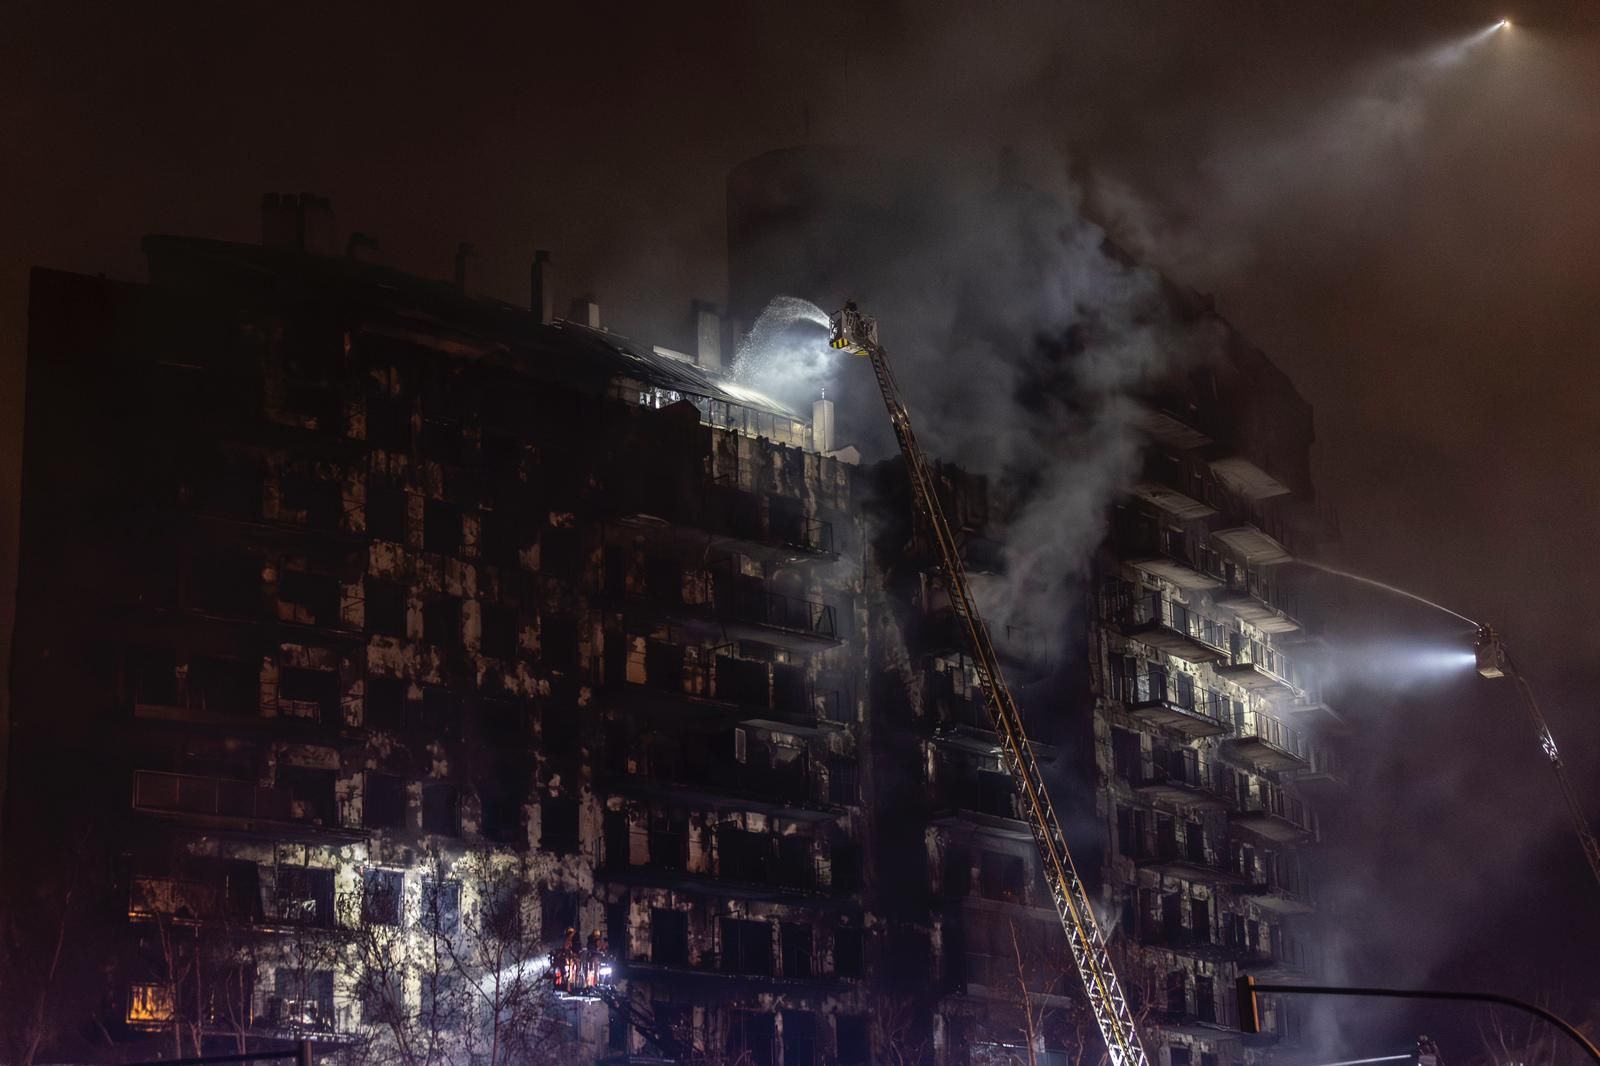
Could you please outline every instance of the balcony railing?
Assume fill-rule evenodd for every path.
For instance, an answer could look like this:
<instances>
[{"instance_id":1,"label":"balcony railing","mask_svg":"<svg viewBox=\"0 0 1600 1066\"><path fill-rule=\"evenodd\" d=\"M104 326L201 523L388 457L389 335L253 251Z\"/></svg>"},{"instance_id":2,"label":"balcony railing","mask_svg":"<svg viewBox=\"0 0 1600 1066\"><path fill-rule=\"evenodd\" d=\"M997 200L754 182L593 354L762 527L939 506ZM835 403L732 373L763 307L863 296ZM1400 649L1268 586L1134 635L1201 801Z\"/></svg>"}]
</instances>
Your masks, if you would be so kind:
<instances>
[{"instance_id":1,"label":"balcony railing","mask_svg":"<svg viewBox=\"0 0 1600 1066\"><path fill-rule=\"evenodd\" d=\"M291 819L292 801L287 791L257 785L252 782L165 772L139 770L134 773L133 807L143 810L241 819L287 821Z\"/></svg>"},{"instance_id":2,"label":"balcony railing","mask_svg":"<svg viewBox=\"0 0 1600 1066\"><path fill-rule=\"evenodd\" d=\"M1155 831L1148 831L1121 842L1125 854L1131 846L1133 860L1137 865L1192 880L1231 881L1238 879L1228 855L1215 852L1204 839L1191 836L1165 836Z\"/></svg>"},{"instance_id":3,"label":"balcony railing","mask_svg":"<svg viewBox=\"0 0 1600 1066\"><path fill-rule=\"evenodd\" d=\"M1182 530L1166 525L1152 516L1125 510L1118 515L1115 526L1115 539L1120 555L1138 568L1185 588L1213 588L1221 584L1221 560L1215 551L1206 546L1192 552L1189 539Z\"/></svg>"},{"instance_id":4,"label":"balcony railing","mask_svg":"<svg viewBox=\"0 0 1600 1066\"><path fill-rule=\"evenodd\" d=\"M1246 714L1236 736L1229 739L1226 744L1230 752L1264 770L1303 770L1311 765L1311 747L1302 733L1278 719L1255 710Z\"/></svg>"},{"instance_id":5,"label":"balcony railing","mask_svg":"<svg viewBox=\"0 0 1600 1066\"><path fill-rule=\"evenodd\" d=\"M1196 806L1222 808L1236 802L1232 792L1213 764L1200 761L1198 752L1187 748L1170 749L1158 746L1153 749L1151 758L1141 769L1137 779L1131 783L1136 791L1153 797Z\"/></svg>"},{"instance_id":6,"label":"balcony railing","mask_svg":"<svg viewBox=\"0 0 1600 1066\"><path fill-rule=\"evenodd\" d=\"M1209 662L1226 658L1227 630L1214 620L1192 610L1189 605L1168 599L1154 592L1137 592L1128 585L1113 585L1103 597L1103 609L1108 620L1118 625L1129 636L1149 646L1191 662Z\"/></svg>"},{"instance_id":7,"label":"balcony railing","mask_svg":"<svg viewBox=\"0 0 1600 1066\"><path fill-rule=\"evenodd\" d=\"M1115 673L1111 675L1112 697L1122 702L1133 716L1149 720L1189 736L1215 736L1228 732L1232 727L1232 702L1220 693L1196 691L1185 675L1181 683L1177 675L1152 674L1132 675Z\"/></svg>"},{"instance_id":8,"label":"balcony railing","mask_svg":"<svg viewBox=\"0 0 1600 1066\"><path fill-rule=\"evenodd\" d=\"M1242 807L1234 816L1235 821L1271 839L1288 842L1315 836L1317 829L1315 817L1304 802L1275 785L1263 780L1257 780L1256 786Z\"/></svg>"},{"instance_id":9,"label":"balcony railing","mask_svg":"<svg viewBox=\"0 0 1600 1066\"><path fill-rule=\"evenodd\" d=\"M1236 632L1233 636L1230 661L1215 668L1218 675L1251 690L1271 690L1295 692L1297 672L1291 660L1280 651L1258 640L1245 640Z\"/></svg>"},{"instance_id":10,"label":"balcony railing","mask_svg":"<svg viewBox=\"0 0 1600 1066\"><path fill-rule=\"evenodd\" d=\"M778 593L744 589L717 600L718 613L728 619L755 625L785 630L824 640L838 640L838 633L834 607L823 603L789 597Z\"/></svg>"},{"instance_id":11,"label":"balcony railing","mask_svg":"<svg viewBox=\"0 0 1600 1066\"><path fill-rule=\"evenodd\" d=\"M159 771L135 770L134 775L132 805L134 809L154 813L175 814L253 822L264 821L312 827L339 832L356 832L324 822L320 804L297 802L287 789L261 786L249 781Z\"/></svg>"}]
</instances>

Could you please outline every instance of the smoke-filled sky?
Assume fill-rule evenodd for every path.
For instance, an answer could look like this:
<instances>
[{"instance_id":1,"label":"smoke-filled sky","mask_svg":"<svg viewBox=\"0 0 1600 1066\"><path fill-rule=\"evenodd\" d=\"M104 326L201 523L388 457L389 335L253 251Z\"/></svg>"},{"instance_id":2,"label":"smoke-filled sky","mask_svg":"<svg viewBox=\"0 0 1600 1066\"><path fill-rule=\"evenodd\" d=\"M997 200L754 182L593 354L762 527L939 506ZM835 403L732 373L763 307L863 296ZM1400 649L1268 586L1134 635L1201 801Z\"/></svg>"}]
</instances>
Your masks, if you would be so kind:
<instances>
[{"instance_id":1,"label":"smoke-filled sky","mask_svg":"<svg viewBox=\"0 0 1600 1066\"><path fill-rule=\"evenodd\" d=\"M443 277L459 240L476 244L489 293L522 303L533 249L550 248L572 294L593 289L609 325L654 343L686 344L688 300L725 296L723 175L742 158L794 143L856 144L982 160L1008 144L1057 163L1072 192L1124 242L1180 282L1216 294L1219 309L1285 368L1317 411L1316 480L1345 533L1337 562L1402 584L1503 628L1535 683L1592 810L1600 814L1600 585L1595 562L1600 530L1600 314L1600 10L1589 0L1496 6L1466 0L1344 3L948 4L905 4L243 5L10 4L0 16L0 190L0 590L13 580L27 268L34 264L140 278L139 236L162 231L253 241L260 192L312 190L332 197L341 231L374 234L395 266ZM1416 686L1351 707L1378 767L1344 817L1368 890L1340 889L1339 903L1369 980L1497 983L1515 966L1552 969L1573 989L1600 989L1586 960L1600 936L1600 888L1588 883L1545 770L1507 691L1463 683L1442 691ZM1349 637L1421 649L1458 631L1447 617L1347 594ZM1467 48L1455 47L1504 14L1516 27Z\"/></svg>"}]
</instances>

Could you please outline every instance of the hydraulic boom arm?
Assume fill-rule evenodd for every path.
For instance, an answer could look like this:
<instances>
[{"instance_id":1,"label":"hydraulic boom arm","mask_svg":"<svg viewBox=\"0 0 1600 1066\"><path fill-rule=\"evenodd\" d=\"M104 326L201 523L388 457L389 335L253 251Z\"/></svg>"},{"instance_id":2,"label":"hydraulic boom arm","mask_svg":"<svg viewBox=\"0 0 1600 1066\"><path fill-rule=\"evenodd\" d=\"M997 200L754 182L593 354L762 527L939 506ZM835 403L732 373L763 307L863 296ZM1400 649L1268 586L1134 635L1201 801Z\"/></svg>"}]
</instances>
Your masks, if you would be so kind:
<instances>
[{"instance_id":1,"label":"hydraulic boom arm","mask_svg":"<svg viewBox=\"0 0 1600 1066\"><path fill-rule=\"evenodd\" d=\"M1087 894L1077 874L1012 695L1003 678L997 654L971 594L957 544L944 515L935 486L878 339L876 322L849 304L832 318L830 346L864 356L870 360L904 458L916 505L932 531L953 609L961 622L992 721L1041 857L1045 874L1090 1005L1109 1052L1110 1066L1149 1066Z\"/></svg>"}]
</instances>

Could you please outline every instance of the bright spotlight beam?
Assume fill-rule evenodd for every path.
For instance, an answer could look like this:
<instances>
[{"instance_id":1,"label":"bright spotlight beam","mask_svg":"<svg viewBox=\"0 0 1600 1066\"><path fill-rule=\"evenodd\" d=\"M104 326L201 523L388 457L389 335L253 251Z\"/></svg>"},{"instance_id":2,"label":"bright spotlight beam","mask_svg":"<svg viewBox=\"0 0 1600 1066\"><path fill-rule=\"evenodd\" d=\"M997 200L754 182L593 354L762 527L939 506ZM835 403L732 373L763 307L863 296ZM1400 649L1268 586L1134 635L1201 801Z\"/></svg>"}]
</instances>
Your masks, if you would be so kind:
<instances>
[{"instance_id":1,"label":"bright spotlight beam","mask_svg":"<svg viewBox=\"0 0 1600 1066\"><path fill-rule=\"evenodd\" d=\"M1512 23L1508 18L1502 18L1492 27L1496 30L1503 30L1511 27Z\"/></svg>"}]
</instances>

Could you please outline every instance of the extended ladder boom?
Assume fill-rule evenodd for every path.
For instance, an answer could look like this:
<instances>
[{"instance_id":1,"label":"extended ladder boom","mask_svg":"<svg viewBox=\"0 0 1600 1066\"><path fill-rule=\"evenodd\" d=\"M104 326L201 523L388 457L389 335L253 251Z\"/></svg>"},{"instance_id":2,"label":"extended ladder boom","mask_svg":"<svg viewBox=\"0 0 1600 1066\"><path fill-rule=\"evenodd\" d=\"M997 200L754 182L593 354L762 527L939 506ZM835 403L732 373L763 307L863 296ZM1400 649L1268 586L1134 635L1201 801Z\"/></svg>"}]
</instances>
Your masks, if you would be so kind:
<instances>
[{"instance_id":1,"label":"extended ladder boom","mask_svg":"<svg viewBox=\"0 0 1600 1066\"><path fill-rule=\"evenodd\" d=\"M935 486L877 335L876 322L860 313L852 302L832 318L831 347L865 356L871 363L905 461L915 502L930 527L948 586L952 607L962 624L993 724L1041 857L1045 875L1090 1005L1109 1052L1110 1066L1149 1066L1087 893L1076 871L1014 699L1005 682L994 646L970 591L958 547L942 509Z\"/></svg>"}]
</instances>

